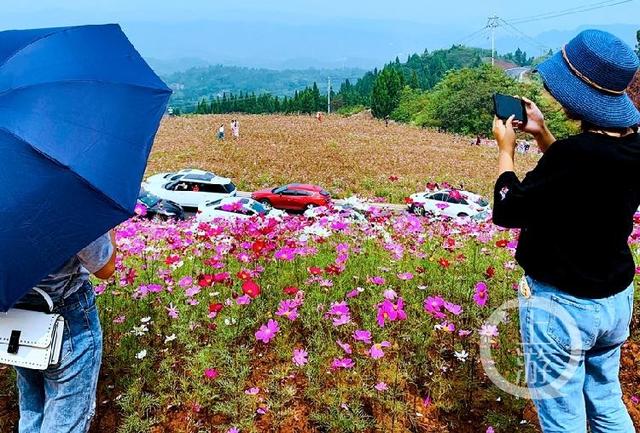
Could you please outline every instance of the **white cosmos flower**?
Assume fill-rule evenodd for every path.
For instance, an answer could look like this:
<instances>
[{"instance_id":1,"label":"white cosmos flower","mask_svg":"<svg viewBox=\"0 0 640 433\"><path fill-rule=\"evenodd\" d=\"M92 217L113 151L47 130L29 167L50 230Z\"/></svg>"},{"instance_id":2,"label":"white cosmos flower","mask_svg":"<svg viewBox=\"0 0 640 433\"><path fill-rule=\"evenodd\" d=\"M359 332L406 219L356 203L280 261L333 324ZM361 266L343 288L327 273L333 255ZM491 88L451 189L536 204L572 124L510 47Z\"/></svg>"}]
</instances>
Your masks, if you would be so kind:
<instances>
[{"instance_id":1,"label":"white cosmos flower","mask_svg":"<svg viewBox=\"0 0 640 433\"><path fill-rule=\"evenodd\" d=\"M136 354L136 358L140 360L144 359L147 355L147 350L144 350L143 348L143 350Z\"/></svg>"},{"instance_id":2,"label":"white cosmos flower","mask_svg":"<svg viewBox=\"0 0 640 433\"><path fill-rule=\"evenodd\" d=\"M169 336L166 336L164 343L166 344L173 341L177 338L175 334L173 334Z\"/></svg>"},{"instance_id":3,"label":"white cosmos flower","mask_svg":"<svg viewBox=\"0 0 640 433\"><path fill-rule=\"evenodd\" d=\"M464 350L463 350L459 352L455 351L454 353L456 357L459 361L464 363L467 359L469 354Z\"/></svg>"}]
</instances>

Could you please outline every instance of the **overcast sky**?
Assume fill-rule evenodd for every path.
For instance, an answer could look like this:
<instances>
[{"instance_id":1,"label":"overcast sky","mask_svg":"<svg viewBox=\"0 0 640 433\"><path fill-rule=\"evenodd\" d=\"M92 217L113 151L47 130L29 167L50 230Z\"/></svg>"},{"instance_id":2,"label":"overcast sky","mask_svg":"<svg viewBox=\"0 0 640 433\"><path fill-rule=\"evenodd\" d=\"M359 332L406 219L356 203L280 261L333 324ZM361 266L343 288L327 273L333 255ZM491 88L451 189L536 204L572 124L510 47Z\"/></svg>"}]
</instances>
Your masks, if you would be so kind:
<instances>
[{"instance_id":1,"label":"overcast sky","mask_svg":"<svg viewBox=\"0 0 640 433\"><path fill-rule=\"evenodd\" d=\"M566 10L581 6L615 2L588 0L487 1L477 0L177 0L0 0L0 29L28 28L114 22L120 23L138 48L145 56L170 59L181 55L202 58L212 62L247 64L253 60L262 66L268 59L258 59L262 53L270 59L281 61L308 56L327 61L341 58L354 64L359 56L364 64L386 60L391 56L447 47L486 25L488 16L495 14L507 20ZM591 11L519 24L517 30L528 36L535 36L550 31L570 32L583 25L627 25L622 36L630 43L635 28L640 28L640 0L633 1ZM511 50L516 30L505 27L498 33L498 49ZM469 45L488 47L489 42L486 34L464 41ZM515 43L531 52L544 50L525 38ZM221 44L237 44L235 51L215 46ZM547 38L546 43L557 49L558 41ZM570 36L564 33L556 38L563 41Z\"/></svg>"}]
</instances>

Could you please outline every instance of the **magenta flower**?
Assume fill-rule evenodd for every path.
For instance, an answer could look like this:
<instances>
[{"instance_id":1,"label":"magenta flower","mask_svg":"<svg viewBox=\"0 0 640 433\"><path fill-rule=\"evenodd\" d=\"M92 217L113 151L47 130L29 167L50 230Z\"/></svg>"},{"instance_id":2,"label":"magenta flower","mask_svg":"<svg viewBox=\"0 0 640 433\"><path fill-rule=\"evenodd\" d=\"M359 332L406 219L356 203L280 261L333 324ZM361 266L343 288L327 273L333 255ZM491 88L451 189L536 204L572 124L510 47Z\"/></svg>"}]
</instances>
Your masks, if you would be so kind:
<instances>
[{"instance_id":1,"label":"magenta flower","mask_svg":"<svg viewBox=\"0 0 640 433\"><path fill-rule=\"evenodd\" d=\"M379 359L383 357L385 352L381 349L384 347L389 347L392 345L387 341L383 341L383 342L372 345L372 346L368 352L369 356L373 359Z\"/></svg>"},{"instance_id":2,"label":"magenta flower","mask_svg":"<svg viewBox=\"0 0 640 433\"><path fill-rule=\"evenodd\" d=\"M172 319L177 319L179 314L177 308L171 303L168 308L167 306L166 308L168 312L168 316Z\"/></svg>"},{"instance_id":3,"label":"magenta flower","mask_svg":"<svg viewBox=\"0 0 640 433\"><path fill-rule=\"evenodd\" d=\"M488 300L488 294L487 287L486 283L482 282L478 282L475 286L475 292L473 296L473 300L478 306L483 307L485 306Z\"/></svg>"},{"instance_id":4,"label":"magenta flower","mask_svg":"<svg viewBox=\"0 0 640 433\"><path fill-rule=\"evenodd\" d=\"M445 303L444 299L438 296L430 296L425 299L424 303L424 307L425 311L435 318L438 319L442 319L446 318L446 314L442 311L442 307L443 309Z\"/></svg>"},{"instance_id":5,"label":"magenta flower","mask_svg":"<svg viewBox=\"0 0 640 433\"><path fill-rule=\"evenodd\" d=\"M461 314L463 310L461 306L456 304L455 304L445 301L444 306L445 309L451 313L457 316Z\"/></svg>"},{"instance_id":6,"label":"magenta flower","mask_svg":"<svg viewBox=\"0 0 640 433\"><path fill-rule=\"evenodd\" d=\"M406 314L404 311L404 303L403 298L399 297L397 303L395 304L388 299L385 299L378 307L377 321L380 327L384 327L386 320L393 321L406 319Z\"/></svg>"},{"instance_id":7,"label":"magenta flower","mask_svg":"<svg viewBox=\"0 0 640 433\"><path fill-rule=\"evenodd\" d=\"M216 369L212 368L206 368L204 372L204 377L211 380L216 379L219 375L218 371Z\"/></svg>"},{"instance_id":8,"label":"magenta flower","mask_svg":"<svg viewBox=\"0 0 640 433\"><path fill-rule=\"evenodd\" d=\"M354 361L350 358L334 358L333 363L332 361L331 368L334 369L349 369L355 366L355 365Z\"/></svg>"},{"instance_id":9,"label":"magenta flower","mask_svg":"<svg viewBox=\"0 0 640 433\"><path fill-rule=\"evenodd\" d=\"M372 336L371 337L371 332L367 330L355 330L353 334L353 338L357 341L361 341L367 344L370 344Z\"/></svg>"},{"instance_id":10,"label":"magenta flower","mask_svg":"<svg viewBox=\"0 0 640 433\"><path fill-rule=\"evenodd\" d=\"M245 394L250 395L256 395L260 392L260 388L258 387L253 387L246 390L245 389Z\"/></svg>"},{"instance_id":11,"label":"magenta flower","mask_svg":"<svg viewBox=\"0 0 640 433\"><path fill-rule=\"evenodd\" d=\"M275 336L279 331L279 325L277 321L270 319L266 325L262 325L259 330L255 333L256 339L261 341L266 344L275 337Z\"/></svg>"},{"instance_id":12,"label":"magenta flower","mask_svg":"<svg viewBox=\"0 0 640 433\"><path fill-rule=\"evenodd\" d=\"M227 433L240 433L240 430L236 427L234 426L227 430Z\"/></svg>"},{"instance_id":13,"label":"magenta flower","mask_svg":"<svg viewBox=\"0 0 640 433\"><path fill-rule=\"evenodd\" d=\"M384 277L378 276L373 276L375 277L370 277L369 280L372 284L377 285L383 285L385 284L385 280Z\"/></svg>"},{"instance_id":14,"label":"magenta flower","mask_svg":"<svg viewBox=\"0 0 640 433\"><path fill-rule=\"evenodd\" d=\"M296 366L303 366L307 364L308 362L308 353L303 349L295 349L293 351L293 355L292 360Z\"/></svg>"}]
</instances>

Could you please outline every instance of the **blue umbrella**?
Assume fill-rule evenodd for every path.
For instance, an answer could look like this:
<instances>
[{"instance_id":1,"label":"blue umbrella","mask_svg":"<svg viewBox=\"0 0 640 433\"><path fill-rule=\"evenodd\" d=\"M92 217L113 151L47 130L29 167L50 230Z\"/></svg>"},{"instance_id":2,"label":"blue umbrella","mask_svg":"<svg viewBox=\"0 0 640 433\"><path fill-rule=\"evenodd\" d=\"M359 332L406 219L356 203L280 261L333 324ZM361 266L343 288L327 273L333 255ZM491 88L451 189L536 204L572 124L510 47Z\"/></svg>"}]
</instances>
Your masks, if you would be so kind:
<instances>
[{"instance_id":1,"label":"blue umbrella","mask_svg":"<svg viewBox=\"0 0 640 433\"><path fill-rule=\"evenodd\" d=\"M128 40L117 24L0 32L0 311L5 311L45 276L56 270L88 244L132 215L150 150L171 91L146 63Z\"/></svg>"}]
</instances>

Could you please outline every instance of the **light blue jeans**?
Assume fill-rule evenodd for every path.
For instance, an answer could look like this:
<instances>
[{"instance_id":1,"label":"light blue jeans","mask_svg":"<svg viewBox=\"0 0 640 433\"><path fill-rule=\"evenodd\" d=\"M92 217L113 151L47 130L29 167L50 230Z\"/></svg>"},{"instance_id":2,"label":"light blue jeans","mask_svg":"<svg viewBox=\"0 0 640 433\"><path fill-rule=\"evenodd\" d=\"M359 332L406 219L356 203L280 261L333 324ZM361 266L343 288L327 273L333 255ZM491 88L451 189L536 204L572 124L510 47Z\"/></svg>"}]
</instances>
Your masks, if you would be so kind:
<instances>
[{"instance_id":1,"label":"light blue jeans","mask_svg":"<svg viewBox=\"0 0 640 433\"><path fill-rule=\"evenodd\" d=\"M588 299L578 298L561 291L552 286L526 277L531 293L520 293L520 320L527 384L537 409L542 431L546 433L585 433L589 424L592 433L627 433L636 432L623 402L619 376L621 346L629 336L629 329L633 306L633 284L622 292L610 297L599 299Z\"/></svg>"},{"instance_id":2,"label":"light blue jeans","mask_svg":"<svg viewBox=\"0 0 640 433\"><path fill-rule=\"evenodd\" d=\"M20 412L19 433L86 433L95 412L96 400L96 391L102 355L102 332L96 307L94 290L90 283L86 283L80 290L56 304L55 311L63 315L65 322L64 336L60 363L44 371L16 368L19 393L19 406Z\"/></svg>"}]
</instances>

